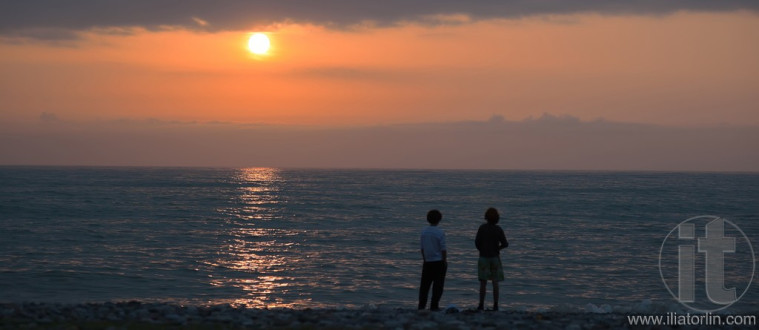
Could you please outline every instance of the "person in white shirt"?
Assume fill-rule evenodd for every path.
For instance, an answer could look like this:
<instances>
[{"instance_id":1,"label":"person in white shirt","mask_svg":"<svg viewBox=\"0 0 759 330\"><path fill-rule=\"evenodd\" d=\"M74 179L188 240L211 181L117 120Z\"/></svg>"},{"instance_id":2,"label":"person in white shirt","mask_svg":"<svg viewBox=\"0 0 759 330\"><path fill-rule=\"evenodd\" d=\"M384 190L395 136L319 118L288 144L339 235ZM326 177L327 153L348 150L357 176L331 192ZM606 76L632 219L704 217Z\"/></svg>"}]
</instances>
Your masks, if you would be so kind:
<instances>
[{"instance_id":1,"label":"person in white shirt","mask_svg":"<svg viewBox=\"0 0 759 330\"><path fill-rule=\"evenodd\" d=\"M445 233L437 226L442 219L442 214L437 210L430 210L427 214L427 220L431 225L423 229L420 239L421 252L423 259L423 265L419 295L419 300L418 309L422 310L426 308L429 290L432 284L432 293L430 309L434 311L440 310L439 303L441 297L443 293L444 283L447 267L447 254L445 237Z\"/></svg>"}]
</instances>

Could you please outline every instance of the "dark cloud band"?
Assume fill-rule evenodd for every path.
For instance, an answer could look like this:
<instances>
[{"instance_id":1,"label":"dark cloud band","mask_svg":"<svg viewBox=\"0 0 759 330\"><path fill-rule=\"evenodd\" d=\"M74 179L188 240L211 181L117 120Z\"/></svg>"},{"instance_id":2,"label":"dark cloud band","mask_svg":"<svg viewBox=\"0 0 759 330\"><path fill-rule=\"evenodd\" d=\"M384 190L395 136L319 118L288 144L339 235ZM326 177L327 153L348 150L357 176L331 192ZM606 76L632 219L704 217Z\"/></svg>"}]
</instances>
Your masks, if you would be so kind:
<instances>
[{"instance_id":1,"label":"dark cloud band","mask_svg":"<svg viewBox=\"0 0 759 330\"><path fill-rule=\"evenodd\" d=\"M449 0L323 0L319 1L303 0L260 1L226 0L209 1L203 0L27 0L20 1L11 0L0 2L0 33L6 34L25 29L58 29L77 30L81 29L138 26L151 29L163 26L183 26L196 29L221 30L247 29L260 25L284 21L305 22L338 27L348 26L367 21L380 25L387 25L407 21L428 21L430 15L464 14L476 19L501 18L514 18L545 14L566 14L588 12L604 14L634 14L653 15L668 14L682 10L701 11L759 10L759 1L751 0L645 0L641 1L615 0L598 1L594 0L573 1L559 0L479 0L471 1Z\"/></svg>"}]
</instances>

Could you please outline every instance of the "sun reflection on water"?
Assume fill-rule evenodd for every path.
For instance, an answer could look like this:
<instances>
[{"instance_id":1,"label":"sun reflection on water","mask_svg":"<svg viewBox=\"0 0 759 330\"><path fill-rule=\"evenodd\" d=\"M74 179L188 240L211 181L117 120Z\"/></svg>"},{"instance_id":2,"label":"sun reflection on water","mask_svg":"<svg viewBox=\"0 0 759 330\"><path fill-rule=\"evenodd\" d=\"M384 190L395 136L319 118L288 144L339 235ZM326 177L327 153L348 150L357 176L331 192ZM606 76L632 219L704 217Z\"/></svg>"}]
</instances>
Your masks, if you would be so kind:
<instances>
[{"instance_id":1,"label":"sun reflection on water","mask_svg":"<svg viewBox=\"0 0 759 330\"><path fill-rule=\"evenodd\" d=\"M292 250L297 244L294 238L287 240L298 233L292 230L274 228L266 223L279 217L285 201L280 194L284 180L278 168L246 168L240 169L233 179L238 186L239 194L234 202L234 207L223 210L229 220L229 240L223 247L213 265L226 270L223 276L211 279L211 285L218 287L231 287L241 290L242 294L218 302L259 308L292 307L298 304L302 304L309 299L290 299L286 300L281 298L288 293L294 280L292 276Z\"/></svg>"},{"instance_id":2,"label":"sun reflection on water","mask_svg":"<svg viewBox=\"0 0 759 330\"><path fill-rule=\"evenodd\" d=\"M233 214L244 220L270 220L275 218L278 207L285 202L279 194L283 180L280 174L280 170L273 168L246 168L240 170L233 180L239 185L240 194L238 198L239 202L242 206L232 210Z\"/></svg>"}]
</instances>

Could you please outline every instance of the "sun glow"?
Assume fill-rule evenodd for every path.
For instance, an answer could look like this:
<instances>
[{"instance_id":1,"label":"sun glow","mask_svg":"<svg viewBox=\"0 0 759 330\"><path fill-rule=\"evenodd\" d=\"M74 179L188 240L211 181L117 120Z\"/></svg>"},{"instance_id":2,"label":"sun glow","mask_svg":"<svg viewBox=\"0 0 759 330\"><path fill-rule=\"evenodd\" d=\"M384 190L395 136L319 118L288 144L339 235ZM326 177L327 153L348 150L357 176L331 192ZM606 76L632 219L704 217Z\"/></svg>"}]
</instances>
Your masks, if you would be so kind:
<instances>
[{"instance_id":1,"label":"sun glow","mask_svg":"<svg viewBox=\"0 0 759 330\"><path fill-rule=\"evenodd\" d=\"M270 47L270 40L265 34L261 33L255 33L250 36L248 43L248 47L249 51L255 54L259 55L263 55L267 53Z\"/></svg>"}]
</instances>

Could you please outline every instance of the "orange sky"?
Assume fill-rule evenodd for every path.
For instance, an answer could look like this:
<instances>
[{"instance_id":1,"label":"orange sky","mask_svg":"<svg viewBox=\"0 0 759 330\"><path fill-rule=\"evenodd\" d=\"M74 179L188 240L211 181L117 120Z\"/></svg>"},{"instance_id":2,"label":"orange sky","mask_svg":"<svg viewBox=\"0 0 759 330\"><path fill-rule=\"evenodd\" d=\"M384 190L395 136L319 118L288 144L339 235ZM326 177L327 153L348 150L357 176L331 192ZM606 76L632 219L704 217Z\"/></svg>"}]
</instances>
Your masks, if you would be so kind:
<instances>
[{"instance_id":1,"label":"orange sky","mask_svg":"<svg viewBox=\"0 0 759 330\"><path fill-rule=\"evenodd\" d=\"M759 20L755 14L744 12L720 13L682 13L665 16L612 16L590 15L540 16L521 19L467 21L465 16L458 24L433 26L411 23L385 27L359 27L348 30L330 29L315 25L279 24L242 31L200 32L174 28L152 31L143 29L113 30L88 30L77 40L50 42L5 38L0 45L0 122L36 121L43 112L68 121L86 121L151 118L181 121L335 125L369 125L412 122L438 122L485 119L495 114L514 120L546 113L574 115L587 121L602 117L608 120L672 125L759 124L759 64ZM273 45L267 56L254 56L245 49L248 34L259 29L267 32Z\"/></svg>"}]
</instances>

